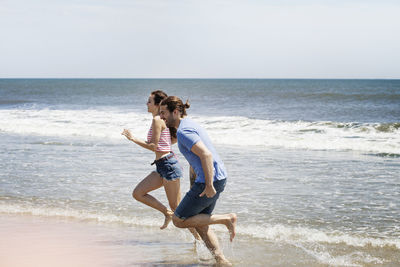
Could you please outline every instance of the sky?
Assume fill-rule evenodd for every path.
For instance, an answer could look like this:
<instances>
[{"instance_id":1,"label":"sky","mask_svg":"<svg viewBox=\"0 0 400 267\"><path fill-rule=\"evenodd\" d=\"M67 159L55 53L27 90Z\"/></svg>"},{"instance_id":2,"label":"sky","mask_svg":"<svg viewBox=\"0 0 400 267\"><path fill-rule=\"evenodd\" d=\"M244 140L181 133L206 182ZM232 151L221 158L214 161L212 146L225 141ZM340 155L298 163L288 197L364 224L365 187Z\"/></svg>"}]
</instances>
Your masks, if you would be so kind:
<instances>
[{"instance_id":1,"label":"sky","mask_svg":"<svg viewBox=\"0 0 400 267\"><path fill-rule=\"evenodd\" d=\"M400 1L378 0L338 0L334 1L326 0L288 0L282 1L260 0L64 0L0 0L0 78L333 78L400 79Z\"/></svg>"}]
</instances>

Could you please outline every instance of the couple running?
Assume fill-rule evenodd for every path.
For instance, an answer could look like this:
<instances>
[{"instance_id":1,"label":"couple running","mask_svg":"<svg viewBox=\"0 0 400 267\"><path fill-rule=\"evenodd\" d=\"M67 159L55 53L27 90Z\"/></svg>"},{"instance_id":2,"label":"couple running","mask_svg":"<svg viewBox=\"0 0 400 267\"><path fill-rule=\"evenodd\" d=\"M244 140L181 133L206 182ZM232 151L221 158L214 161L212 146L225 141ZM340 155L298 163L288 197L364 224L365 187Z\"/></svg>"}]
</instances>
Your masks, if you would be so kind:
<instances>
[{"instance_id":1,"label":"couple running","mask_svg":"<svg viewBox=\"0 0 400 267\"><path fill-rule=\"evenodd\" d=\"M201 237L219 265L231 265L229 261L225 258L214 233L208 226L212 224L222 224L226 226L230 234L231 242L235 236L235 229L237 217L234 213L219 215L212 215L216 202L226 183L227 174L224 165L204 129L192 120L186 117L186 111L189 107L188 103L184 104L177 96L168 96L162 91L158 90L151 93L147 103L148 112L153 114L153 121L147 136L147 141L143 141L134 137L129 130L125 129L122 134L135 143L145 148L155 152L155 160L151 165L156 164L156 172L152 172L137 185L133 192L133 198L163 213L165 217L164 224L159 228L166 229L171 219L176 227L189 229L196 238ZM179 149L189 163L197 177L181 202L180 181L182 170L171 148L172 144L178 142ZM170 210L155 198L147 193L163 186L169 202Z\"/></svg>"}]
</instances>

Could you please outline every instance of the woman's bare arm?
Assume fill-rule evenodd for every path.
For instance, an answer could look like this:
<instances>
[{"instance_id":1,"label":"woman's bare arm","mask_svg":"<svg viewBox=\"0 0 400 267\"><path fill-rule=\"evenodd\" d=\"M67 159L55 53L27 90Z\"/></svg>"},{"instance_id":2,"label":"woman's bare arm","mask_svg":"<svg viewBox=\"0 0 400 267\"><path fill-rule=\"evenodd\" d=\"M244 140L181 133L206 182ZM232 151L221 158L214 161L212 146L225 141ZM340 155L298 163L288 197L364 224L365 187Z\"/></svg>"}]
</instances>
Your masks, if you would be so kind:
<instances>
[{"instance_id":1,"label":"woman's bare arm","mask_svg":"<svg viewBox=\"0 0 400 267\"><path fill-rule=\"evenodd\" d=\"M158 144L163 126L163 121L160 119L158 119L154 118L152 124L152 139L148 142L144 141L133 136L131 132L127 129L123 129L125 130L120 134L125 135L127 139L132 141L140 146L144 148L152 151L155 152L158 145Z\"/></svg>"}]
</instances>

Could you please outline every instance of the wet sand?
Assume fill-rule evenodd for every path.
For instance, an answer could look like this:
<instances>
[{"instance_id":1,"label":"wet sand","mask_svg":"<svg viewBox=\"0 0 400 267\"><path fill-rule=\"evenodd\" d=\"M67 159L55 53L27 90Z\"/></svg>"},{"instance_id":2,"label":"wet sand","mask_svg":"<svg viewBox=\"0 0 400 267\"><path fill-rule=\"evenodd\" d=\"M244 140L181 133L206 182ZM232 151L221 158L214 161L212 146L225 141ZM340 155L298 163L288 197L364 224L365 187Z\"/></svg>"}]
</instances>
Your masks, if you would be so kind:
<instances>
[{"instance_id":1,"label":"wet sand","mask_svg":"<svg viewBox=\"0 0 400 267\"><path fill-rule=\"evenodd\" d=\"M7 267L51 267L55 266L62 267L70 266L79 267L105 266L109 267L130 266L214 266L215 262L211 255L202 243L194 243L193 238L187 230L175 228L172 224L166 230L161 230L157 227L149 227L129 225L117 223L101 223L94 220L78 220L74 218L20 215L0 213L0 267ZM215 226L216 232L225 255L235 266L310 266L316 267L329 266L397 266L398 258L388 262L378 262L373 259L367 264L353 261L351 265L344 256L341 262L333 258L322 259L315 256L304 247L292 243L267 241L239 234L235 238L234 242L229 242L229 235L226 228ZM341 244L332 245L337 256L355 254ZM395 254L394 247L390 253Z\"/></svg>"},{"instance_id":2,"label":"wet sand","mask_svg":"<svg viewBox=\"0 0 400 267\"><path fill-rule=\"evenodd\" d=\"M74 266L78 267L105 266L198 266L214 264L206 250L202 252L204 260L199 259L193 243L184 241L181 237L173 235L173 231L158 233L153 229L145 229L115 225L103 225L92 222L79 222L74 220L26 216L2 215L0 219L0 266L39 266L43 267L52 266Z\"/></svg>"}]
</instances>

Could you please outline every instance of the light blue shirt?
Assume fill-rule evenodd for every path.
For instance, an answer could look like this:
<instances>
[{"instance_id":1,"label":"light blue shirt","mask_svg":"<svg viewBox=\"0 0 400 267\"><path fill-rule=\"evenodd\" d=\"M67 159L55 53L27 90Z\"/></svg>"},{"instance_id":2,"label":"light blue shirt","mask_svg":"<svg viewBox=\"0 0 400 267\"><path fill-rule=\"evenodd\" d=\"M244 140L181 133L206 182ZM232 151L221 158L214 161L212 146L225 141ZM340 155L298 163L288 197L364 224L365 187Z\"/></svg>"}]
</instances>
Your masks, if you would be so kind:
<instances>
[{"instance_id":1,"label":"light blue shirt","mask_svg":"<svg viewBox=\"0 0 400 267\"><path fill-rule=\"evenodd\" d=\"M205 177L200 158L190 150L198 141L202 141L203 143L208 149L212 154L214 170L214 174L213 181L220 180L227 178L227 173L223 163L211 142L210 138L204 129L198 124L189 118L181 119L177 132L178 148L192 167L197 176L195 182L205 183Z\"/></svg>"}]
</instances>

